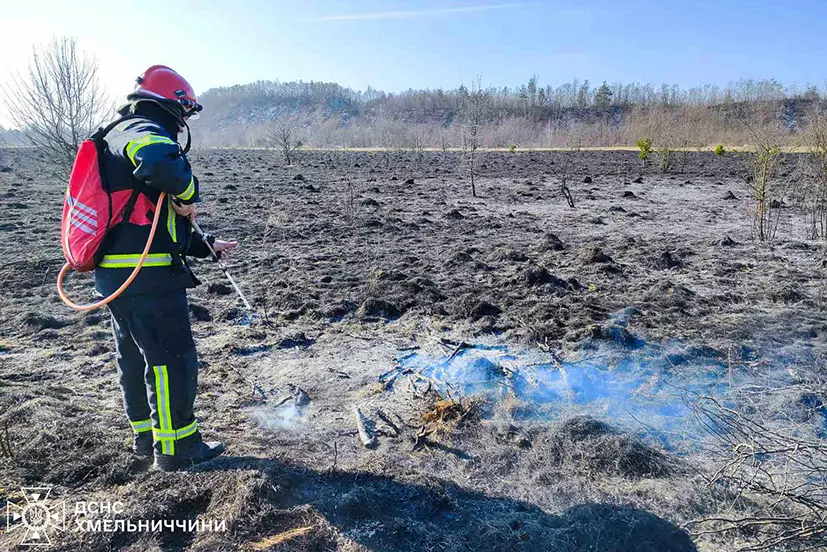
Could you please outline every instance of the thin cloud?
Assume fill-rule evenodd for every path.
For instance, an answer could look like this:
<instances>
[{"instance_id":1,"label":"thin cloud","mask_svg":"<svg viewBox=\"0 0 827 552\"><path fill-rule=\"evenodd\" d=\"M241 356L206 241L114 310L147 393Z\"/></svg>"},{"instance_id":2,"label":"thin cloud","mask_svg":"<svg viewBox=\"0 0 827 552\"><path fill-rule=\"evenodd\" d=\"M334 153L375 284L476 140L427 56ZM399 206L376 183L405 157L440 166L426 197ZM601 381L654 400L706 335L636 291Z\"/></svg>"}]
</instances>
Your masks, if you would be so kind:
<instances>
[{"instance_id":1,"label":"thin cloud","mask_svg":"<svg viewBox=\"0 0 827 552\"><path fill-rule=\"evenodd\" d=\"M425 10L395 11L349 14L334 15L303 19L300 21L311 22L344 21L376 20L399 19L409 19L444 16L478 12L520 8L529 5L528 3L509 3L505 4L496 4Z\"/></svg>"}]
</instances>

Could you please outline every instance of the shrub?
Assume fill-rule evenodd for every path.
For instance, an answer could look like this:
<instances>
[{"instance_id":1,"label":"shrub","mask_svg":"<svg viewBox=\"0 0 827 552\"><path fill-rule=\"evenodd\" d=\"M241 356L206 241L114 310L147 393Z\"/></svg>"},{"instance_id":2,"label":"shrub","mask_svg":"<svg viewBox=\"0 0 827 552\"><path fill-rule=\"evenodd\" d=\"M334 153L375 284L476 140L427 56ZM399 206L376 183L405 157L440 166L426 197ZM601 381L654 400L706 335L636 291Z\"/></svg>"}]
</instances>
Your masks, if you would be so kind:
<instances>
[{"instance_id":1,"label":"shrub","mask_svg":"<svg viewBox=\"0 0 827 552\"><path fill-rule=\"evenodd\" d=\"M645 165L649 157L649 155L653 152L651 139L647 138L642 138L636 142L636 146L640 149L638 156L644 163Z\"/></svg>"},{"instance_id":2,"label":"shrub","mask_svg":"<svg viewBox=\"0 0 827 552\"><path fill-rule=\"evenodd\" d=\"M512 144L509 148L509 152L513 154L516 153L517 149L517 146Z\"/></svg>"},{"instance_id":3,"label":"shrub","mask_svg":"<svg viewBox=\"0 0 827 552\"><path fill-rule=\"evenodd\" d=\"M660 168L663 173L668 172L668 171L672 165L672 157L673 149L668 143L664 142L657 149L659 157L660 163Z\"/></svg>"},{"instance_id":4,"label":"shrub","mask_svg":"<svg viewBox=\"0 0 827 552\"><path fill-rule=\"evenodd\" d=\"M723 144L718 144L714 149L714 154L717 156L723 156L726 152L725 148Z\"/></svg>"}]
</instances>

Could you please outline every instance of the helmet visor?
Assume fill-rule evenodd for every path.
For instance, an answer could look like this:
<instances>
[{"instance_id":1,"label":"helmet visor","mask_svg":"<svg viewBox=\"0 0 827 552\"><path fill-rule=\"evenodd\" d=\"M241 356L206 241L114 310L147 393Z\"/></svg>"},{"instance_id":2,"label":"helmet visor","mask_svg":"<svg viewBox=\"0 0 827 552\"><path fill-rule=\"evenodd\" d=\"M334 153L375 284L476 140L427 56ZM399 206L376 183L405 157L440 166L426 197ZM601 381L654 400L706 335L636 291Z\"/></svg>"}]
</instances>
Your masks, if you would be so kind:
<instances>
[{"instance_id":1,"label":"helmet visor","mask_svg":"<svg viewBox=\"0 0 827 552\"><path fill-rule=\"evenodd\" d=\"M199 113L204 107L196 102L189 100L185 98L180 98L178 101L182 107L184 111L184 116L186 119L195 120L199 118Z\"/></svg>"}]
</instances>

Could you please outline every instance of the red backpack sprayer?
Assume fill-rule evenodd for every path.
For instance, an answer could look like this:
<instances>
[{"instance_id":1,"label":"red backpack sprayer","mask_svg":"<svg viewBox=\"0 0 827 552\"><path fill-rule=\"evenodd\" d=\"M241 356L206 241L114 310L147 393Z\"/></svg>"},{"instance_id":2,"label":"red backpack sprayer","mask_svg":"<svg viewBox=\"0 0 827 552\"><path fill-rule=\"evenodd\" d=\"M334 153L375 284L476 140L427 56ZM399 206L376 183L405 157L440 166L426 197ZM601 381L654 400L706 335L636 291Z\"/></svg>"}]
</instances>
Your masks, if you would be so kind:
<instances>
[{"instance_id":1,"label":"red backpack sprayer","mask_svg":"<svg viewBox=\"0 0 827 552\"><path fill-rule=\"evenodd\" d=\"M145 263L156 232L161 210L156 206L149 236L141 255L131 274L117 290L109 296L91 304L79 305L70 300L63 289L63 281L70 268L80 272L86 272L94 269L96 259L107 232L116 224L123 220L129 197L134 192L127 190L111 193L107 190L102 163L104 143L103 139L107 132L124 119L120 119L95 133L91 138L84 141L80 146L71 175L65 198L62 220L61 242L66 262L60 271L57 282L58 293L65 304L78 311L88 311L102 307L121 295L135 279ZM234 279L195 221L191 220L194 229L203 239L213 257L230 282L249 313L253 313L252 307ZM167 195L161 192L157 205L161 205Z\"/></svg>"}]
</instances>

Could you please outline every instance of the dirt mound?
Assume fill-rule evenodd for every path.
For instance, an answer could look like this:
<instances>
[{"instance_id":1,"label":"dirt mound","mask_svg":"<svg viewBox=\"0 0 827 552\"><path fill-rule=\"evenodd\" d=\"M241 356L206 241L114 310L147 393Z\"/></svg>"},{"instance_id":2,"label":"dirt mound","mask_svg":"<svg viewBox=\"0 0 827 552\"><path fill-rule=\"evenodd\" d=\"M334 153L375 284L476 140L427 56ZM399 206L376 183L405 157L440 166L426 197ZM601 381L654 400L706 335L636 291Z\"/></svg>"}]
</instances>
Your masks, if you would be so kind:
<instances>
[{"instance_id":1,"label":"dirt mound","mask_svg":"<svg viewBox=\"0 0 827 552\"><path fill-rule=\"evenodd\" d=\"M207 293L221 296L225 296L233 294L233 289L229 286L222 283L212 283L207 286Z\"/></svg>"},{"instance_id":2,"label":"dirt mound","mask_svg":"<svg viewBox=\"0 0 827 552\"><path fill-rule=\"evenodd\" d=\"M589 417L575 417L561 423L543 445L548 447L548 459L550 463L588 477L615 476L630 478L654 478L667 476L674 472L673 461L660 451L650 447L630 436L619 433L606 423Z\"/></svg>"},{"instance_id":3,"label":"dirt mound","mask_svg":"<svg viewBox=\"0 0 827 552\"><path fill-rule=\"evenodd\" d=\"M208 309L196 303L190 302L189 307L190 314L193 320L201 322L208 322L214 320Z\"/></svg>"},{"instance_id":4,"label":"dirt mound","mask_svg":"<svg viewBox=\"0 0 827 552\"><path fill-rule=\"evenodd\" d=\"M698 303L698 299L695 292L684 286L676 284L668 280L663 280L651 286L648 291L644 294L644 301L655 304L659 309L670 310L685 311Z\"/></svg>"},{"instance_id":5,"label":"dirt mound","mask_svg":"<svg viewBox=\"0 0 827 552\"><path fill-rule=\"evenodd\" d=\"M561 239L556 235L552 233L549 233L544 236L543 241L541 245L541 249L545 251L561 251L565 249L565 246Z\"/></svg>"},{"instance_id":6,"label":"dirt mound","mask_svg":"<svg viewBox=\"0 0 827 552\"><path fill-rule=\"evenodd\" d=\"M615 262L613 258L606 254L598 247L589 247L581 256L581 262L585 264L612 264Z\"/></svg>"},{"instance_id":7,"label":"dirt mound","mask_svg":"<svg viewBox=\"0 0 827 552\"><path fill-rule=\"evenodd\" d=\"M477 321L485 317L497 317L502 313L502 309L496 305L485 300L481 300L477 295L469 294L454 302L453 311L457 317L469 319L473 321Z\"/></svg>"},{"instance_id":8,"label":"dirt mound","mask_svg":"<svg viewBox=\"0 0 827 552\"><path fill-rule=\"evenodd\" d=\"M655 268L669 270L667 269L679 268L682 266L682 262L672 256L671 252L667 251L664 251L654 260L653 265Z\"/></svg>"},{"instance_id":9,"label":"dirt mound","mask_svg":"<svg viewBox=\"0 0 827 552\"><path fill-rule=\"evenodd\" d=\"M21 322L24 327L34 331L40 331L46 329L59 329L73 324L73 322L59 319L48 315L44 315L32 312L28 312L22 317Z\"/></svg>"},{"instance_id":10,"label":"dirt mound","mask_svg":"<svg viewBox=\"0 0 827 552\"><path fill-rule=\"evenodd\" d=\"M373 294L392 305L400 314L417 307L427 312L434 312L440 310L439 304L443 302L446 298L434 281L428 278L420 276L411 276L400 271L391 270L380 272L373 287ZM458 252L457 255L460 260L453 261L462 264L469 262L465 257L468 253ZM471 265L475 266L476 261L471 261ZM357 316L362 317L358 310Z\"/></svg>"},{"instance_id":11,"label":"dirt mound","mask_svg":"<svg viewBox=\"0 0 827 552\"><path fill-rule=\"evenodd\" d=\"M497 248L487 257L490 262L501 262L506 261L519 263L528 261L529 259L527 255L521 251L512 248L504 247Z\"/></svg>"},{"instance_id":12,"label":"dirt mound","mask_svg":"<svg viewBox=\"0 0 827 552\"><path fill-rule=\"evenodd\" d=\"M360 319L364 320L371 319L381 319L392 320L401 316L402 312L397 306L390 302L382 299L374 298L368 298L360 305L356 312L356 316Z\"/></svg>"},{"instance_id":13,"label":"dirt mound","mask_svg":"<svg viewBox=\"0 0 827 552\"><path fill-rule=\"evenodd\" d=\"M547 285L554 290L564 292L570 289L569 283L562 279L548 272L544 267L538 266L531 266L522 271L520 279L525 286L532 287Z\"/></svg>"}]
</instances>

